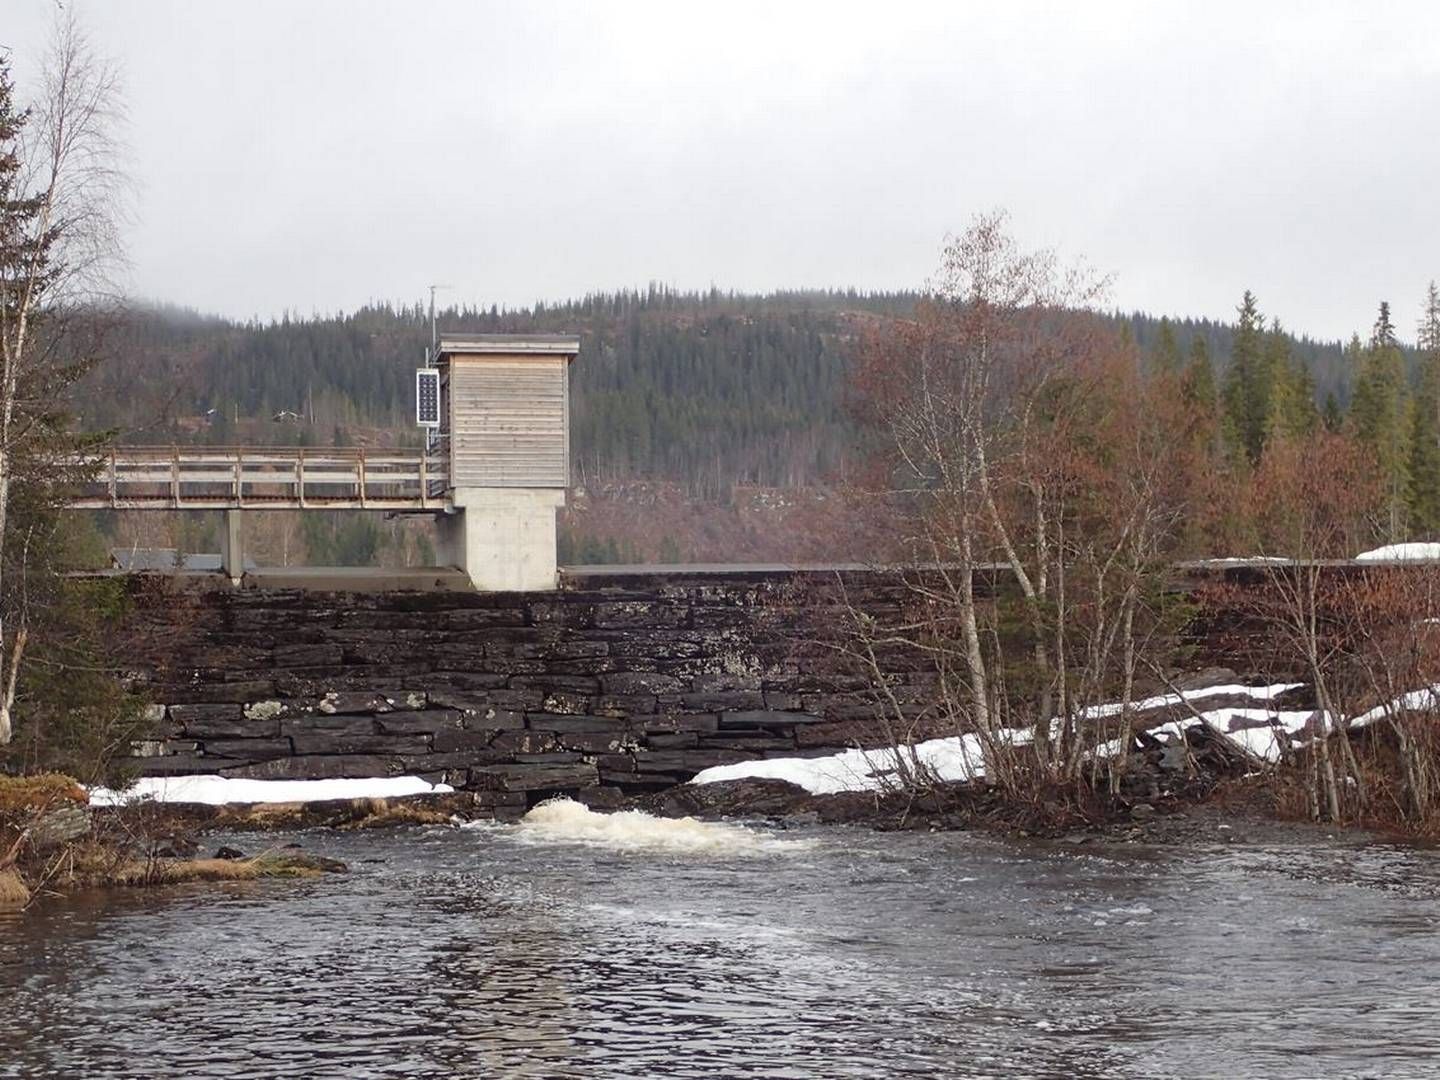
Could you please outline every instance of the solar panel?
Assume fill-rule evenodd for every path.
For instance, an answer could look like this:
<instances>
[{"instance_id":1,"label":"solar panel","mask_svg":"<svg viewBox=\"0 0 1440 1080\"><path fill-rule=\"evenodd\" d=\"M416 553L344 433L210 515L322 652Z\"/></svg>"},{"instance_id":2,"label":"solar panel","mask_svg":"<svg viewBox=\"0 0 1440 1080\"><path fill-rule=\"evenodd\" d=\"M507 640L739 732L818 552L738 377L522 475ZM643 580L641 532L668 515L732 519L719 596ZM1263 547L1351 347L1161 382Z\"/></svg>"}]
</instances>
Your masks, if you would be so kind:
<instances>
[{"instance_id":1,"label":"solar panel","mask_svg":"<svg viewBox=\"0 0 1440 1080\"><path fill-rule=\"evenodd\" d=\"M440 423L439 388L439 373L437 369L423 368L416 371L416 421L419 426L430 428L438 428Z\"/></svg>"}]
</instances>

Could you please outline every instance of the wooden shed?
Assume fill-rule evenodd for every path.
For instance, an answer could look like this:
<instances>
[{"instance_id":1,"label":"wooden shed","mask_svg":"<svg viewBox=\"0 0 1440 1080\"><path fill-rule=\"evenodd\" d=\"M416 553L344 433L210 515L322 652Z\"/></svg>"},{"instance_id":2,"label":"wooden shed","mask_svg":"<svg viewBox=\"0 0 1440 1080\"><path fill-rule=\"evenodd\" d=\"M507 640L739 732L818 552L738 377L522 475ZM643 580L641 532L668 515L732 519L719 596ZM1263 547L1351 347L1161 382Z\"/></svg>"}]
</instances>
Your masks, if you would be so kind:
<instances>
[{"instance_id":1,"label":"wooden shed","mask_svg":"<svg viewBox=\"0 0 1440 1080\"><path fill-rule=\"evenodd\" d=\"M448 456L450 484L453 489L567 489L569 455L569 365L579 351L578 337L563 335L441 335L436 353L440 376L440 450Z\"/></svg>"}]
</instances>

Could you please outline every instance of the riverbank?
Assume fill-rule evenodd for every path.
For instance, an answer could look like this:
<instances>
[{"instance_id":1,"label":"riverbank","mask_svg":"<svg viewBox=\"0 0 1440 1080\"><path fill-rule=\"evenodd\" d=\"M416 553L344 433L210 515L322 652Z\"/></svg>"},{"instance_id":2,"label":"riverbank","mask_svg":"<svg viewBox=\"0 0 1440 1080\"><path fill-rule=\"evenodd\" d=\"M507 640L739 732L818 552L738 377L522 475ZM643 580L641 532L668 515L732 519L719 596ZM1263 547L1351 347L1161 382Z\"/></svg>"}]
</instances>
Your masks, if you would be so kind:
<instances>
[{"instance_id":1,"label":"riverbank","mask_svg":"<svg viewBox=\"0 0 1440 1080\"><path fill-rule=\"evenodd\" d=\"M636 811L657 819L759 820L781 829L820 825L851 825L883 832L979 831L1015 840L1037 840L1065 847L1118 842L1172 846L1306 841L1306 837L1415 840L1397 830L1363 831L1297 820L1298 765L1292 760L1267 765L1244 745L1261 746L1258 735L1276 742L1283 725L1225 731L1202 715L1168 741L1150 737L1129 752L1118 789L1112 792L1102 757L1084 779L1026 791L990 783L960 738L941 739L912 750L928 756L926 782L906 787L895 782L895 751L844 752L830 757L765 761L749 767L780 773L715 779L725 768L654 792L628 793L607 784L553 793L457 791L413 777L282 782L199 777L144 781L135 796L96 790L92 798L68 776L0 779L0 903L22 907L39 892L316 874L345 870L294 851L201 853L201 837L213 832L344 831L530 819L545 801L562 798L601 813ZM1176 725L1164 716L1176 706L1159 699L1150 705L1152 725ZM1245 691L1274 698L1277 688L1262 687ZM1209 696L1235 698L1234 689L1223 686ZM967 779L939 780L947 770L962 772ZM335 793L398 792L335 798ZM1243 719L1251 709L1229 708Z\"/></svg>"},{"instance_id":2,"label":"riverbank","mask_svg":"<svg viewBox=\"0 0 1440 1080\"><path fill-rule=\"evenodd\" d=\"M251 855L221 847L212 855L204 854L192 828L177 809L141 803L111 808L90 808L85 790L71 778L58 774L0 778L0 910L23 909L40 897L94 889L155 887L195 882L249 881L265 878L310 877L346 871L345 863L305 852L292 845L271 847Z\"/></svg>"},{"instance_id":3,"label":"riverbank","mask_svg":"<svg viewBox=\"0 0 1440 1080\"><path fill-rule=\"evenodd\" d=\"M762 822L782 830L816 826L856 826L879 832L981 832L999 837L1079 844L1095 842L1190 843L1302 840L1308 836L1348 839L1405 839L1392 834L1292 819L1280 814L1272 776L1257 775L1230 779L1197 777L1192 787L1144 802L1093 797L1083 813L1075 803L1064 813L1037 817L1033 803L1018 803L984 782L939 784L924 792L849 792L815 795L789 782L764 778L677 785L657 793L625 797L607 789L581 790L538 802L570 801L600 813L638 812L658 818ZM161 837L199 836L221 832L260 833L305 830L356 831L494 821L492 807L465 791L392 797L211 805L191 803L143 803L95 809L94 813L133 830L139 823ZM508 820L533 818L533 810Z\"/></svg>"}]
</instances>

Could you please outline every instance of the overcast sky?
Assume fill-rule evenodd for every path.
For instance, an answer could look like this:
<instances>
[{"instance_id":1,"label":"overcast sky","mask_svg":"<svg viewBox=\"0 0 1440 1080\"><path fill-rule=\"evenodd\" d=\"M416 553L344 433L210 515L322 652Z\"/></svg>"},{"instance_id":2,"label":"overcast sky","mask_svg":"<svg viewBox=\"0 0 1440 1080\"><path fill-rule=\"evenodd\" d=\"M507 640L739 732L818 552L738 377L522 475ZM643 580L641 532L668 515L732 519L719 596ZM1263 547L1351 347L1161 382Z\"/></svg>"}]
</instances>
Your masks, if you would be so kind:
<instances>
[{"instance_id":1,"label":"overcast sky","mask_svg":"<svg viewBox=\"0 0 1440 1080\"><path fill-rule=\"evenodd\" d=\"M133 293L235 316L330 312L375 300L419 300L430 282L448 283L447 301L512 305L658 281L684 288L917 287L935 270L940 242L978 211L1005 206L1023 243L1056 247L1114 274L1117 307L1228 318L1245 287L1290 328L1328 338L1368 329L1383 298L1411 338L1424 287L1440 270L1440 3L862 3L524 3L255 0L72 0L96 45L124 69L137 214L128 238ZM1 0L0 37L22 82L33 74L55 0Z\"/></svg>"}]
</instances>

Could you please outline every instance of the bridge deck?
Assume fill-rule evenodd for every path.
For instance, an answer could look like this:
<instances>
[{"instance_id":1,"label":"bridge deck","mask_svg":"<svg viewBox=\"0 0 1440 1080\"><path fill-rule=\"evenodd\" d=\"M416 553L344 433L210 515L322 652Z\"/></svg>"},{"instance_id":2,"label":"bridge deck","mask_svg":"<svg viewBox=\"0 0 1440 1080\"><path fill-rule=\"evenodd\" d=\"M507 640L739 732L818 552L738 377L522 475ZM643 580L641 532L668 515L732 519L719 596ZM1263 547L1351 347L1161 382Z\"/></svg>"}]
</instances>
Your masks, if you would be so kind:
<instances>
[{"instance_id":1,"label":"bridge deck","mask_svg":"<svg viewBox=\"0 0 1440 1080\"><path fill-rule=\"evenodd\" d=\"M448 462L444 456L417 450L386 450L266 447L121 447L92 458L99 471L69 505L81 509L212 510L221 509L361 509L428 512L447 510Z\"/></svg>"}]
</instances>

